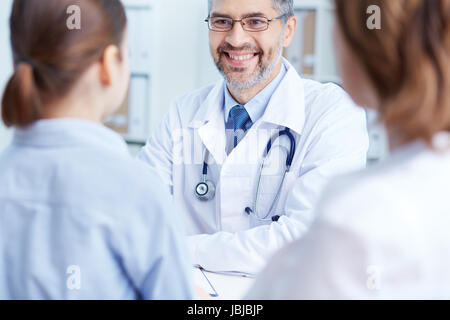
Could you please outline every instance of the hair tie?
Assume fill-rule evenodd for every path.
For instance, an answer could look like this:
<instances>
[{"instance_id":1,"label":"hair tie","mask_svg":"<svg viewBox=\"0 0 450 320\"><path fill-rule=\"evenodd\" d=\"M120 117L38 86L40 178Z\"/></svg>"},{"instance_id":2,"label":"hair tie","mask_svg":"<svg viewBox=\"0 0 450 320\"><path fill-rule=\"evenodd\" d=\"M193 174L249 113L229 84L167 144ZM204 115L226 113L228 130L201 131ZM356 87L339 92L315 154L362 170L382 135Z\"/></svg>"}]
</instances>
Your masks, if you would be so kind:
<instances>
[{"instance_id":1,"label":"hair tie","mask_svg":"<svg viewBox=\"0 0 450 320\"><path fill-rule=\"evenodd\" d=\"M21 63L24 63L29 65L33 68L35 69L36 67L36 65L32 59L24 57L17 59L17 65Z\"/></svg>"}]
</instances>

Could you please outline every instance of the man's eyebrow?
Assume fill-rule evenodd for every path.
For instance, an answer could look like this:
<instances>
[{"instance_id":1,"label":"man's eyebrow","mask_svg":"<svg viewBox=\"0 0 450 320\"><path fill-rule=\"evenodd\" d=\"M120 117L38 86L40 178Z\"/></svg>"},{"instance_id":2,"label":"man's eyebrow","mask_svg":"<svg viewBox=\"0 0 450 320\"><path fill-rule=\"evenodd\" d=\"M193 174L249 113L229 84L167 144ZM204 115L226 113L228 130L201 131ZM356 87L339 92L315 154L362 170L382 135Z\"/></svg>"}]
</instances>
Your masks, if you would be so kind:
<instances>
[{"instance_id":1,"label":"man's eyebrow","mask_svg":"<svg viewBox=\"0 0 450 320\"><path fill-rule=\"evenodd\" d=\"M228 18L232 19L232 17L230 15L224 14L217 12L212 12L210 15L211 18L220 17Z\"/></svg>"},{"instance_id":2,"label":"man's eyebrow","mask_svg":"<svg viewBox=\"0 0 450 320\"><path fill-rule=\"evenodd\" d=\"M267 18L267 17L264 13L258 12L252 12L254 13L249 13L242 16L242 20L243 19L251 17L260 17ZM220 17L228 18L232 19L234 18L229 15L218 12L212 12L210 15L211 18Z\"/></svg>"},{"instance_id":3,"label":"man's eyebrow","mask_svg":"<svg viewBox=\"0 0 450 320\"><path fill-rule=\"evenodd\" d=\"M258 12L253 12L255 13L250 13L243 16L242 18L257 17L261 17L265 18L267 17L264 13Z\"/></svg>"}]
</instances>

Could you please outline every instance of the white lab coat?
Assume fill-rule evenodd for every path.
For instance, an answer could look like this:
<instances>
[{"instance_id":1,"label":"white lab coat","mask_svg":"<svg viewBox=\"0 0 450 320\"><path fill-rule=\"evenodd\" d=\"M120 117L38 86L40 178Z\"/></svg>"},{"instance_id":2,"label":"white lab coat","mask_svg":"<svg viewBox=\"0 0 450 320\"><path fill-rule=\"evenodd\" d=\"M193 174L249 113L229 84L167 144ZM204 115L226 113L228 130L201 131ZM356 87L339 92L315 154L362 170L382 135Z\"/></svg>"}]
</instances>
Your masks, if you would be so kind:
<instances>
[{"instance_id":1,"label":"white lab coat","mask_svg":"<svg viewBox=\"0 0 450 320\"><path fill-rule=\"evenodd\" d=\"M248 295L250 299L450 299L450 204L449 200L450 180L450 134L444 132L436 137L435 146L443 151L435 152L422 143L415 143L399 150L387 161L363 172L340 178L331 183L317 209L317 219L307 235L301 241L297 241L277 253L258 279Z\"/></svg>"},{"instance_id":2,"label":"white lab coat","mask_svg":"<svg viewBox=\"0 0 450 320\"><path fill-rule=\"evenodd\" d=\"M170 109L168 114L140 154L140 158L158 171L164 181L169 187L189 234L189 245L195 262L212 271L237 271L256 274L265 264L269 256L284 245L302 236L308 229L313 219L312 209L324 185L333 176L365 167L368 142L365 112L354 105L341 88L332 84L324 85L314 81L302 79L291 65L285 60L288 71L272 97L262 118L255 123L237 147L230 154L226 155L226 139L223 104L224 94L224 80L219 81L216 85L204 88L176 99ZM274 130L282 130L289 127L295 136L297 147L291 171L287 175L281 190L280 196L271 215L282 215L277 223L260 223L246 214L244 209L253 205L260 163L269 138ZM194 196L194 188L202 179L203 156L205 148L209 151L211 159L207 178L215 183L217 189L214 201L202 202ZM269 208L278 189L277 184L282 174L282 169L269 172L273 175L264 178L261 184L261 200L258 206L263 209ZM277 148L275 152L283 162L286 156ZM281 139L280 144L287 143Z\"/></svg>"}]
</instances>

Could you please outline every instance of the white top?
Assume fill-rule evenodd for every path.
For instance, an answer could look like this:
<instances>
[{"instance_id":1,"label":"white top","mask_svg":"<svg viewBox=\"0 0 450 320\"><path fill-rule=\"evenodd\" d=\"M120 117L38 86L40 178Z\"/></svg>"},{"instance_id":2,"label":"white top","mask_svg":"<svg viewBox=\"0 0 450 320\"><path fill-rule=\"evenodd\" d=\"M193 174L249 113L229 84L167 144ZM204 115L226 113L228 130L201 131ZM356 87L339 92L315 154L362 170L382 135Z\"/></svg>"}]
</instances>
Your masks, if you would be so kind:
<instances>
[{"instance_id":1,"label":"white top","mask_svg":"<svg viewBox=\"0 0 450 320\"><path fill-rule=\"evenodd\" d=\"M128 154L127 146L120 136L107 128L92 122L72 119L41 120L24 130L16 130L13 143L0 157L0 299L192 299L190 262L182 236L184 232L179 226L170 198L161 187L161 181L154 172Z\"/></svg>"},{"instance_id":2,"label":"white top","mask_svg":"<svg viewBox=\"0 0 450 320\"><path fill-rule=\"evenodd\" d=\"M436 153L422 143L414 143L395 152L389 160L363 172L336 180L327 189L317 211L318 218L305 238L283 249L273 258L248 295L249 299L450 299L450 134L443 133L436 136L435 145L440 151Z\"/></svg>"},{"instance_id":3,"label":"white top","mask_svg":"<svg viewBox=\"0 0 450 320\"><path fill-rule=\"evenodd\" d=\"M288 243L303 236L313 219L312 210L323 188L331 177L365 167L367 150L369 144L364 110L356 107L346 93L338 86L302 79L291 65L284 59L288 71L271 97L263 116L253 124L237 147L227 154L224 116L224 80L176 99L164 120L151 137L139 157L158 172L172 194L190 236L189 246L196 263L211 271L237 271L256 274L267 262L268 257ZM297 148L291 170L286 176L277 200L276 195L285 170L286 154L282 148L273 147L270 160L272 167L264 172L260 185L259 199L256 211L261 217L268 216L270 222L261 222L245 212L245 208L254 206L260 167L270 136L288 127L295 138ZM197 184L202 181L202 171L205 149L210 154L207 179L216 184L216 194L214 200L203 202L196 198L194 191ZM289 148L289 140L284 137L275 143ZM280 220L274 223L269 218L280 214Z\"/></svg>"}]
</instances>

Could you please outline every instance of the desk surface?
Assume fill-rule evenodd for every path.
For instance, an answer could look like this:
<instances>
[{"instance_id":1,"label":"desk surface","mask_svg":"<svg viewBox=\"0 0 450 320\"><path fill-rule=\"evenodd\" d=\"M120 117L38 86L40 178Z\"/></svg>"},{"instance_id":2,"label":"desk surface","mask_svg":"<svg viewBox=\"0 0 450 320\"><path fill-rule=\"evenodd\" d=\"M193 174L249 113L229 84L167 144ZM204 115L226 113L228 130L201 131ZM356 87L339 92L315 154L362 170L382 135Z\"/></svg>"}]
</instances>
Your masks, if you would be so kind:
<instances>
[{"instance_id":1,"label":"desk surface","mask_svg":"<svg viewBox=\"0 0 450 320\"><path fill-rule=\"evenodd\" d=\"M215 292L211 289L211 285L214 288L218 295L218 297L211 297L211 299L216 300L239 300L243 299L248 291L254 283L255 279L247 277L237 276L224 275L205 271L201 271L197 268L195 268L194 281L194 285L198 288L200 288L209 293Z\"/></svg>"}]
</instances>

